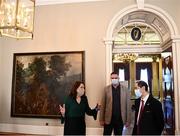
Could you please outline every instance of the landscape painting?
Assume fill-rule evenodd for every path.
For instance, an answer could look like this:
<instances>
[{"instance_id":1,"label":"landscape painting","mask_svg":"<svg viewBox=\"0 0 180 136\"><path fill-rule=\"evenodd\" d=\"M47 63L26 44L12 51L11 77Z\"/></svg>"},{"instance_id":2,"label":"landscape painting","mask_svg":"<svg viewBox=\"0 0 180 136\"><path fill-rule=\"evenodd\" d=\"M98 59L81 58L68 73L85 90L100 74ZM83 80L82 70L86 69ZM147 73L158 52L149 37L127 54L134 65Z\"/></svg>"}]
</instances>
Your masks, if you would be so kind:
<instances>
[{"instance_id":1,"label":"landscape painting","mask_svg":"<svg viewBox=\"0 0 180 136\"><path fill-rule=\"evenodd\" d=\"M13 68L12 92L11 117L36 117L55 118L60 118L59 108L59 104L63 104L65 99L73 85L75 81L84 81L84 51L77 51L73 52L55 52L33 53L14 53Z\"/></svg>"}]
</instances>

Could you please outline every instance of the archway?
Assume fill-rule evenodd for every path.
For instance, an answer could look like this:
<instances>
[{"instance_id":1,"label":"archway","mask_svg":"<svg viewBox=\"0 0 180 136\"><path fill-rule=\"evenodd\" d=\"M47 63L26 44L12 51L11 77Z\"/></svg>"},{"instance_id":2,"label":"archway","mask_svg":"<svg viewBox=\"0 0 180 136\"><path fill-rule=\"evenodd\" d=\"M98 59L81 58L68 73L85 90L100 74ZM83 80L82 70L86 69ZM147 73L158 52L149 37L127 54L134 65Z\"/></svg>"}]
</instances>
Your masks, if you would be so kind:
<instances>
[{"instance_id":1,"label":"archway","mask_svg":"<svg viewBox=\"0 0 180 136\"><path fill-rule=\"evenodd\" d=\"M172 47L173 56L173 60L174 64L173 63L174 72L175 74L178 70L178 66L176 65L177 59L177 54L176 49L177 51L177 45L176 40L178 36L178 31L176 25L171 17L163 10L157 7L150 5L145 4L142 9L140 8L136 5L131 6L124 9L117 13L111 21L108 27L105 40L104 40L106 47L106 84L109 84L109 76L112 70L112 57L114 37L113 36L116 31L116 29L119 29L125 25L134 22L142 22L146 24L151 26L153 28L158 32L162 39L160 40L162 40L160 45L155 47L149 46L143 47L143 46L136 48L138 47L124 47L120 48L121 52L127 52L131 50L133 52L137 52L135 53L141 52L150 53L156 51L154 52L160 53L170 47ZM180 125L179 122L179 108L178 103L179 99L178 96L180 96L178 89L179 85L178 84L178 76L174 76L174 88L175 102L176 100L175 107L175 117L177 121L176 120L175 127L175 132L177 135L180 131L179 130Z\"/></svg>"}]
</instances>

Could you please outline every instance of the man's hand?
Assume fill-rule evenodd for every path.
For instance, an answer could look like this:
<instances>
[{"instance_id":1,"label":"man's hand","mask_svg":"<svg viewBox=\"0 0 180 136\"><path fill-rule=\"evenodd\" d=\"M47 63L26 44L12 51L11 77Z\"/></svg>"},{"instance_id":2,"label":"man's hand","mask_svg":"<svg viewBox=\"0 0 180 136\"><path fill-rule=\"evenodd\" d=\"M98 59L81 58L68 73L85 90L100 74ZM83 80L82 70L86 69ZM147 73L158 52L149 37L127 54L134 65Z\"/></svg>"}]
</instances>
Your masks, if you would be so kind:
<instances>
[{"instance_id":1,"label":"man's hand","mask_svg":"<svg viewBox=\"0 0 180 136\"><path fill-rule=\"evenodd\" d=\"M127 123L126 121L125 126L127 129L130 125L130 123L128 122Z\"/></svg>"},{"instance_id":2,"label":"man's hand","mask_svg":"<svg viewBox=\"0 0 180 136\"><path fill-rule=\"evenodd\" d=\"M104 126L105 122L104 124L104 121L100 121L100 125L103 126Z\"/></svg>"},{"instance_id":3,"label":"man's hand","mask_svg":"<svg viewBox=\"0 0 180 136\"><path fill-rule=\"evenodd\" d=\"M96 108L95 106L96 111L99 111L101 107L102 106L97 103Z\"/></svg>"}]
</instances>

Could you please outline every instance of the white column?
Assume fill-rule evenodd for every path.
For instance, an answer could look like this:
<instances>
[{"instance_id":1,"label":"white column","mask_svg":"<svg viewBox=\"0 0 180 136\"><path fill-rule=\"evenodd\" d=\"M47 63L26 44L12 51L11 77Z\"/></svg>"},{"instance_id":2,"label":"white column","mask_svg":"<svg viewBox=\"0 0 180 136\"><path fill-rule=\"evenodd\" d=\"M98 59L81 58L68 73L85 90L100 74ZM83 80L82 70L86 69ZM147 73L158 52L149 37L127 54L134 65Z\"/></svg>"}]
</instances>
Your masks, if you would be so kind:
<instances>
[{"instance_id":1,"label":"white column","mask_svg":"<svg viewBox=\"0 0 180 136\"><path fill-rule=\"evenodd\" d=\"M176 41L172 43L172 47L173 59L173 69L174 85L174 91L175 107L175 133L176 135L180 135L180 103L179 105L180 101L180 40L176 40Z\"/></svg>"},{"instance_id":2,"label":"white column","mask_svg":"<svg viewBox=\"0 0 180 136\"><path fill-rule=\"evenodd\" d=\"M113 40L104 40L104 41L106 48L106 72L105 76L106 80L106 85L110 84L110 74L112 71L112 50Z\"/></svg>"}]
</instances>

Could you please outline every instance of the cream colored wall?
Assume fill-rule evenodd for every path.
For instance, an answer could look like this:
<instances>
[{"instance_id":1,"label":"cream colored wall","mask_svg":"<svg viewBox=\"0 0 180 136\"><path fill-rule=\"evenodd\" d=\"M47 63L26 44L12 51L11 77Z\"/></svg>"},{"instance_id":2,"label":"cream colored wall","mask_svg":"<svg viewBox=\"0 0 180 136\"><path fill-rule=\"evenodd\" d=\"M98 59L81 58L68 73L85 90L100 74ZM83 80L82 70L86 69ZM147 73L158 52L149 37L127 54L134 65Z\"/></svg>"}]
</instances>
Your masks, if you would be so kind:
<instances>
[{"instance_id":1,"label":"cream colored wall","mask_svg":"<svg viewBox=\"0 0 180 136\"><path fill-rule=\"evenodd\" d=\"M87 93L89 101L91 107L95 106L97 102L99 102L101 97L101 93L105 84L105 46L103 42L103 38L105 37L107 27L114 14L124 7L129 6L132 0L124 0L120 2L119 0L113 0L113 1L90 3L69 4L61 5L42 6L36 7L35 19L34 38L33 40L17 40L5 38L1 39L3 46L0 47L2 51L1 57L2 61L1 66L0 90L2 96L0 106L1 110L0 115L0 123L18 124L45 125L46 121L51 125L60 125L60 121L57 119L46 119L24 118L14 118L10 117L11 97L12 72L13 64L13 53L30 52L42 52L65 51L85 51L85 77ZM99 126L98 121L94 121L91 117L87 117L87 125L92 127Z\"/></svg>"},{"instance_id":2,"label":"cream colored wall","mask_svg":"<svg viewBox=\"0 0 180 136\"><path fill-rule=\"evenodd\" d=\"M145 3L148 4L154 5L162 9L168 13L172 18L175 22L179 29L180 32L180 13L179 15L180 11L180 7L179 9L180 1L178 0L145 0Z\"/></svg>"},{"instance_id":3,"label":"cream colored wall","mask_svg":"<svg viewBox=\"0 0 180 136\"><path fill-rule=\"evenodd\" d=\"M2 42L2 38L0 38L0 68L2 65L2 56L1 58L2 54L2 46L3 48ZM2 89L1 89L0 90L0 108L2 104ZM2 78L1 80L2 75L2 71L1 73L0 71L0 88L1 88L2 85L1 82ZM0 70L1 71L1 68ZM0 109L1 111L1 108Z\"/></svg>"},{"instance_id":4,"label":"cream colored wall","mask_svg":"<svg viewBox=\"0 0 180 136\"><path fill-rule=\"evenodd\" d=\"M1 74L0 81L0 123L16 124L45 125L46 121L51 125L60 125L60 121L57 119L47 119L25 118L14 118L10 117L11 97L12 70L13 64L13 53L30 52L42 52L65 51L85 51L85 77L87 93L89 101L91 107L95 106L97 102L99 102L101 97L101 93L105 84L105 46L103 42L103 38L105 37L107 28L111 20L115 14L124 8L133 4L135 4L135 0L110 0L108 1L92 3L81 3L60 5L42 6L36 7L34 36L34 40L17 40L5 38L1 38L0 41L1 46L0 47L0 67L1 65L0 76ZM169 0L147 0L148 3L152 3L162 8L168 12L174 19L176 24L180 27L180 22L178 12L174 9L178 6L177 2L180 0L171 0L169 3ZM99 127L99 123L91 118L87 117L87 125L91 127Z\"/></svg>"}]
</instances>

